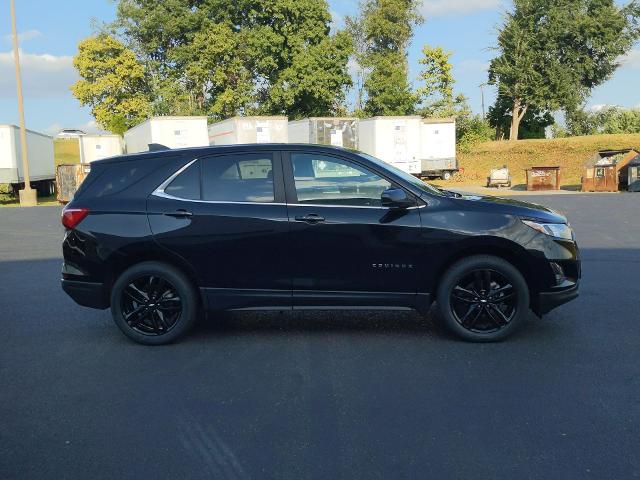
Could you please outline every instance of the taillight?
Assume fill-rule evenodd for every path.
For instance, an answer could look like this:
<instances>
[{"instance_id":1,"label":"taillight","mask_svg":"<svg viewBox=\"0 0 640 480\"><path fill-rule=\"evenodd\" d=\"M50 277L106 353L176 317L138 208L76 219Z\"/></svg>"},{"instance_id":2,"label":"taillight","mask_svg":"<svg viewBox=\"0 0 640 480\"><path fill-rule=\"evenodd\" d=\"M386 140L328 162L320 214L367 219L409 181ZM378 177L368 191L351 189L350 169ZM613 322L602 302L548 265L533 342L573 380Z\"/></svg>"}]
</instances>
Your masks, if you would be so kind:
<instances>
[{"instance_id":1,"label":"taillight","mask_svg":"<svg viewBox=\"0 0 640 480\"><path fill-rule=\"evenodd\" d=\"M69 229L73 229L89 214L89 209L85 208L64 208L62 212L61 222L63 226Z\"/></svg>"}]
</instances>

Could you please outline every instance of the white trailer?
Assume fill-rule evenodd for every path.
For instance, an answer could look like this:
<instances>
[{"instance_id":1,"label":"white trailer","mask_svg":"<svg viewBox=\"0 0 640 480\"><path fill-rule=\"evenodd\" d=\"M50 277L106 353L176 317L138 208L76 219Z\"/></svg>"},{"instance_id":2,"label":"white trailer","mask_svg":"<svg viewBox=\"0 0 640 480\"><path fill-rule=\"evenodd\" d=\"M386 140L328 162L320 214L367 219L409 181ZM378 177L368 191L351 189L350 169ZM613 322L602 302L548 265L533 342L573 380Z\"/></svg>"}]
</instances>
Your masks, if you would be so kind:
<instances>
[{"instance_id":1,"label":"white trailer","mask_svg":"<svg viewBox=\"0 0 640 480\"><path fill-rule=\"evenodd\" d=\"M171 116L163 116L159 117L153 117L130 129L123 134L127 153L134 153L149 151L149 144L160 144L170 148L179 148L205 146L209 146L207 123L207 117Z\"/></svg>"},{"instance_id":2,"label":"white trailer","mask_svg":"<svg viewBox=\"0 0 640 480\"><path fill-rule=\"evenodd\" d=\"M454 118L446 118L442 119L434 118L427 118L422 120L421 131L421 156L420 154L422 175L433 178L438 177L446 180L450 178L452 174L458 171L458 165L456 155L456 123Z\"/></svg>"},{"instance_id":3,"label":"white trailer","mask_svg":"<svg viewBox=\"0 0 640 480\"><path fill-rule=\"evenodd\" d=\"M53 138L49 136L35 131L27 130L26 135L29 165L30 180L33 188L37 189L39 195L51 195L54 191L55 172ZM0 184L5 185L5 191L10 190L15 193L19 189L23 187L19 184L24 183L20 129L14 125L0 125Z\"/></svg>"},{"instance_id":4,"label":"white trailer","mask_svg":"<svg viewBox=\"0 0 640 480\"><path fill-rule=\"evenodd\" d=\"M358 131L358 127L359 119L354 117L313 117L300 120L290 121L288 125L288 135L290 143L297 143L329 145L354 149L358 149L359 144Z\"/></svg>"},{"instance_id":5,"label":"white trailer","mask_svg":"<svg viewBox=\"0 0 640 480\"><path fill-rule=\"evenodd\" d=\"M208 128L209 142L210 145L247 144L274 143L288 143L288 119L284 116L260 116L240 117L236 116L222 121L211 124Z\"/></svg>"},{"instance_id":6,"label":"white trailer","mask_svg":"<svg viewBox=\"0 0 640 480\"><path fill-rule=\"evenodd\" d=\"M420 136L421 130L421 116L378 116L359 121L359 129L360 150L399 168L405 172L417 175L421 174L420 150L421 146Z\"/></svg>"},{"instance_id":7,"label":"white trailer","mask_svg":"<svg viewBox=\"0 0 640 480\"><path fill-rule=\"evenodd\" d=\"M123 154L123 144L120 135L84 135L79 137L79 142L80 162L83 164L89 164L94 161Z\"/></svg>"}]
</instances>

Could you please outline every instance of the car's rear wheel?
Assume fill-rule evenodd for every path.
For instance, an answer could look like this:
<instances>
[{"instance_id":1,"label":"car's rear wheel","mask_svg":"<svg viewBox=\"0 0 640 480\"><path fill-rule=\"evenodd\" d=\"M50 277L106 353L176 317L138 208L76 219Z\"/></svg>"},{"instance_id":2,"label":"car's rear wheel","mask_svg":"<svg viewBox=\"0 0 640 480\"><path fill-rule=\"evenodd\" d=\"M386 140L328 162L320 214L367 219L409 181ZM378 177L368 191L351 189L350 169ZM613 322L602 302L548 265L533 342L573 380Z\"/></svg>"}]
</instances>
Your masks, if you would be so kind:
<instances>
[{"instance_id":1,"label":"car's rear wheel","mask_svg":"<svg viewBox=\"0 0 640 480\"><path fill-rule=\"evenodd\" d=\"M198 304L196 292L190 281L183 273L171 266L158 262L144 262L129 268L114 283L111 296L111 310L115 323L126 336L139 343L147 345L157 345L170 343L187 332L196 320L198 312Z\"/></svg>"},{"instance_id":2,"label":"car's rear wheel","mask_svg":"<svg viewBox=\"0 0 640 480\"><path fill-rule=\"evenodd\" d=\"M518 269L508 262L498 257L483 255L478 255L461 260L447 270L440 282L437 294L438 309L445 326L456 335L466 340L480 342L498 341L510 335L522 324L529 312L529 291L526 281Z\"/></svg>"}]
</instances>

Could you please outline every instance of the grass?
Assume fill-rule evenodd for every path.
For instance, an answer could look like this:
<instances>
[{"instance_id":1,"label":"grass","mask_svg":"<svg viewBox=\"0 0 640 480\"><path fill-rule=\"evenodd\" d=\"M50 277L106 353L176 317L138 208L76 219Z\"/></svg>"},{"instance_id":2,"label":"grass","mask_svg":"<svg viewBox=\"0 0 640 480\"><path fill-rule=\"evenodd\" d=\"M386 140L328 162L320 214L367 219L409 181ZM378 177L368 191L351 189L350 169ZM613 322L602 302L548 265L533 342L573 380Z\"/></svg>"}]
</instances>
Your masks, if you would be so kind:
<instances>
[{"instance_id":1,"label":"grass","mask_svg":"<svg viewBox=\"0 0 640 480\"><path fill-rule=\"evenodd\" d=\"M481 143L471 147L470 152L458 152L460 167L464 168L464 173L456 175L448 184L484 185L491 169L508 165L512 177L513 185L524 184L526 180L524 169L534 166L561 166L561 184L564 189L579 189L585 161L599 150L633 148L640 149L640 134L622 134L620 135L598 135L547 140L522 140L515 142L502 141Z\"/></svg>"},{"instance_id":2,"label":"grass","mask_svg":"<svg viewBox=\"0 0 640 480\"><path fill-rule=\"evenodd\" d=\"M54 139L54 158L56 167L62 164L75 164L80 163L79 143L77 139Z\"/></svg>"},{"instance_id":3,"label":"grass","mask_svg":"<svg viewBox=\"0 0 640 480\"><path fill-rule=\"evenodd\" d=\"M9 194L0 194L0 207L20 207L19 198ZM60 205L55 195L44 197L38 197L38 206L47 206Z\"/></svg>"}]
</instances>

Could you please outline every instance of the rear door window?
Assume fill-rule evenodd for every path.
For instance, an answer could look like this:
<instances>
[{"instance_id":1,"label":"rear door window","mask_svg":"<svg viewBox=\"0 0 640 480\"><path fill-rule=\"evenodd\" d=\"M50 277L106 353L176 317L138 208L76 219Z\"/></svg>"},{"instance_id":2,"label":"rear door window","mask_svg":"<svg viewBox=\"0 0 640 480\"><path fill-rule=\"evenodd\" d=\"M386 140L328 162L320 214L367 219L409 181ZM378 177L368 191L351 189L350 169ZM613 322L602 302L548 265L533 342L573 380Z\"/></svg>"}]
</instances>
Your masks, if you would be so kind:
<instances>
[{"instance_id":1,"label":"rear door window","mask_svg":"<svg viewBox=\"0 0 640 480\"><path fill-rule=\"evenodd\" d=\"M229 155L202 159L202 199L210 201L269 203L274 202L274 162L272 153L259 153L255 154L247 154Z\"/></svg>"},{"instance_id":2,"label":"rear door window","mask_svg":"<svg viewBox=\"0 0 640 480\"><path fill-rule=\"evenodd\" d=\"M199 161L195 161L175 178L164 190L165 193L174 197L185 199L198 200L201 198L200 167Z\"/></svg>"}]
</instances>

